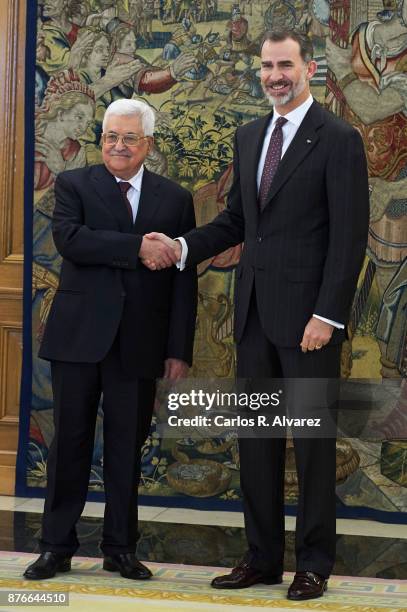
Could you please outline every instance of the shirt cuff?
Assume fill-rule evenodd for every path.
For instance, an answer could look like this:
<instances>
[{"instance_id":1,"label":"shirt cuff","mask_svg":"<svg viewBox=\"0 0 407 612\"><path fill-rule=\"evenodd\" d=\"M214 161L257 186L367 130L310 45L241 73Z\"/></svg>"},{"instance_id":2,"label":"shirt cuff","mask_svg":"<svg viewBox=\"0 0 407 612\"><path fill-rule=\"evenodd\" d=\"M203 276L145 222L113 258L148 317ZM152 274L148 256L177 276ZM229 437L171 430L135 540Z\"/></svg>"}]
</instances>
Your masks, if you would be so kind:
<instances>
[{"instance_id":1,"label":"shirt cuff","mask_svg":"<svg viewBox=\"0 0 407 612\"><path fill-rule=\"evenodd\" d=\"M315 314L313 314L313 318L314 317L335 327L339 329L343 329L345 328L344 324L340 323L334 321Z\"/></svg>"},{"instance_id":2,"label":"shirt cuff","mask_svg":"<svg viewBox=\"0 0 407 612\"><path fill-rule=\"evenodd\" d=\"M181 245L181 256L180 260L176 263L176 267L182 272L185 268L186 261L188 253L188 247L186 242L184 238L182 237L177 237L179 238L175 238L175 240L179 241Z\"/></svg>"}]
</instances>

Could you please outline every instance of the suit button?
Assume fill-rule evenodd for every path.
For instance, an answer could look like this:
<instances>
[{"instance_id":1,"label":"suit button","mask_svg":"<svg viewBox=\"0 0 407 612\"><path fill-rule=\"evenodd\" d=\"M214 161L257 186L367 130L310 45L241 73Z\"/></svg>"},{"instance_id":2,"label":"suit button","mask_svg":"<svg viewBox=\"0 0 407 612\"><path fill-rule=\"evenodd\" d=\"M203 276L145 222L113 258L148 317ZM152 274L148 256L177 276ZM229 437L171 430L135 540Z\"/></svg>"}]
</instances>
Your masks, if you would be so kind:
<instances>
[{"instance_id":1,"label":"suit button","mask_svg":"<svg viewBox=\"0 0 407 612\"><path fill-rule=\"evenodd\" d=\"M121 297L125 297L128 295L124 292L122 292L121 295Z\"/></svg>"},{"instance_id":2,"label":"suit button","mask_svg":"<svg viewBox=\"0 0 407 612\"><path fill-rule=\"evenodd\" d=\"M257 242L260 243L262 242L262 237L260 236L257 237Z\"/></svg>"}]
</instances>

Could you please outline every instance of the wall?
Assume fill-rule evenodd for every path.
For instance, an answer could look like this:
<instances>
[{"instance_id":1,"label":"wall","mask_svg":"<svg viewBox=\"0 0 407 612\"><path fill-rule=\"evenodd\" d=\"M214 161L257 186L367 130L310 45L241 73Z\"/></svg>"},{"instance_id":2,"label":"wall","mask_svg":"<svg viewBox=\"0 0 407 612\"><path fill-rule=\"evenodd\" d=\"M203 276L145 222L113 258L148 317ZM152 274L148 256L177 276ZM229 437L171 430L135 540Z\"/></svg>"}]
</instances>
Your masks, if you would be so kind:
<instances>
[{"instance_id":1,"label":"wall","mask_svg":"<svg viewBox=\"0 0 407 612\"><path fill-rule=\"evenodd\" d=\"M13 494L14 490L16 456L18 436L19 397L22 356L23 234L23 188L24 166L24 94L25 6L24 0L10 0L2 3L2 18L0 22L0 94L0 181L0 494Z\"/></svg>"}]
</instances>

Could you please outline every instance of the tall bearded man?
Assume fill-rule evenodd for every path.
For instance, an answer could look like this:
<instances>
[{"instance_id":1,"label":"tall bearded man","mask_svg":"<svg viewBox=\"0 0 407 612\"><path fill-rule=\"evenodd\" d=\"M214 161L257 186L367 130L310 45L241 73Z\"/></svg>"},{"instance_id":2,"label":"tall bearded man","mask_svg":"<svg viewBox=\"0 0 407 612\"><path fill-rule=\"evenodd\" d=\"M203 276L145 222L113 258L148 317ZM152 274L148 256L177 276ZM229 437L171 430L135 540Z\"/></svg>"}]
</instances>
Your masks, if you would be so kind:
<instances>
[{"instance_id":1,"label":"tall bearded man","mask_svg":"<svg viewBox=\"0 0 407 612\"><path fill-rule=\"evenodd\" d=\"M173 248L181 268L193 265L244 241L242 257L236 271L235 316L234 334L237 346L237 376L247 378L339 378L341 347L366 246L369 214L367 169L362 139L356 130L321 107L310 94L310 81L316 71L311 41L305 36L292 30L274 30L265 34L261 49L261 80L265 93L273 105L272 113L237 129L234 142L234 180L228 196L227 207L211 222L173 241L157 232L148 237L158 245L164 243ZM242 562L229 574L213 579L214 588L243 588L258 583L277 584L282 582L284 551L284 472L286 440L282 439L239 439L241 482L248 550ZM336 446L334 438L295 438L294 442L299 488L296 533L296 574L287 594L291 600L304 600L323 596L335 559L335 508ZM161 268L153 257L147 264L152 268Z\"/></svg>"}]
</instances>

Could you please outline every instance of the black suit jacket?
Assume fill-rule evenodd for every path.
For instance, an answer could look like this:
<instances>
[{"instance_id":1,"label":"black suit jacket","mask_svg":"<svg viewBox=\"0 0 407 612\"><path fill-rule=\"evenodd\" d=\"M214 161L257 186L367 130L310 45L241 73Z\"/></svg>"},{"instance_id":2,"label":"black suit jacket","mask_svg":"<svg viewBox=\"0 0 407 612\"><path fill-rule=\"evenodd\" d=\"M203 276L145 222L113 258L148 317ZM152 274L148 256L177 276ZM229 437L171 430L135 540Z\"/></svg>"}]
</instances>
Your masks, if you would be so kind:
<instances>
[{"instance_id":1,"label":"black suit jacket","mask_svg":"<svg viewBox=\"0 0 407 612\"><path fill-rule=\"evenodd\" d=\"M306 324L314 313L343 324L348 322L352 302L366 247L369 213L367 168L362 139L355 129L324 109L314 101L280 163L269 192L267 205L260 214L257 202L256 174L265 133L272 114L238 128L234 145L234 180L229 194L227 208L210 223L187 234L188 255L187 264L194 264L244 240L244 248L236 275L235 312L235 338L238 342L242 337L252 291L255 286L259 314L265 334L276 346L297 347L301 341ZM331 342L343 342L344 332L335 330Z\"/></svg>"},{"instance_id":2,"label":"black suit jacket","mask_svg":"<svg viewBox=\"0 0 407 612\"><path fill-rule=\"evenodd\" d=\"M121 347L127 363L138 377L156 377L162 375L164 358L170 357L182 359L191 365L196 312L197 278L194 266L185 274L181 274L174 268L152 272L143 265L138 256L143 234L154 230L176 237L195 227L194 209L191 194L173 182L145 169L137 218L133 225L115 179L102 164L61 173L55 183L56 202L52 225L54 242L63 259L59 285L49 315L39 355L43 359L93 363L102 360L112 345L120 326Z\"/></svg>"}]
</instances>

